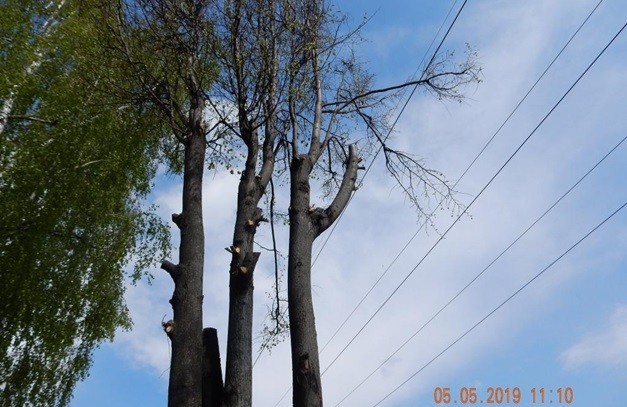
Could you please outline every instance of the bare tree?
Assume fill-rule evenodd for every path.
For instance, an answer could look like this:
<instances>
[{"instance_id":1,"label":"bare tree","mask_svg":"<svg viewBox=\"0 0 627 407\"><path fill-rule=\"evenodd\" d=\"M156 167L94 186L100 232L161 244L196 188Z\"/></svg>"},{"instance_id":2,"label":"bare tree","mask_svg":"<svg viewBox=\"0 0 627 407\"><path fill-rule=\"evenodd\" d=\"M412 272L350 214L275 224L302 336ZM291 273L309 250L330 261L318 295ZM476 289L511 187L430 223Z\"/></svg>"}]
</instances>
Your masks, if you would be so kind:
<instances>
[{"instance_id":1,"label":"bare tree","mask_svg":"<svg viewBox=\"0 0 627 407\"><path fill-rule=\"evenodd\" d=\"M389 172L398 182L420 213L424 213L421 197L433 195L454 201L453 192L441 173L427 168L412 156L392 148L387 143L389 100L394 99L396 91L411 85L421 85L440 98L461 99L463 85L478 81L478 71L471 54L458 65L445 55L426 68L423 78L381 89L372 89L372 76L368 74L353 53L358 29L341 35L345 19L320 0L283 1L280 15L276 19L281 22L288 45L280 75L284 97L278 109L285 122L284 132L280 136L280 145L288 147L283 152L289 167L290 181L288 279L288 302L292 360L293 402L295 406L322 406L322 394L317 339L311 290L312 245L316 238L336 221L356 188L360 158L358 152L360 143L365 152L381 147ZM330 199L330 204L323 209L312 205L312 188L318 184Z\"/></svg>"},{"instance_id":2,"label":"bare tree","mask_svg":"<svg viewBox=\"0 0 627 407\"><path fill-rule=\"evenodd\" d=\"M276 22L271 19L272 13L251 13L252 9L273 8L273 1L235 1L216 2L214 9L215 34L214 57L222 69L207 95L213 114L221 118L241 143L244 162L238 189L237 208L233 242L228 250L232 253L230 269L230 293L224 397L224 406L251 406L252 400L253 276L260 253L254 251L254 236L260 223L266 221L259 203L273 175L277 135L276 100L276 76L277 64L275 52ZM229 112L224 112L221 106L229 107L234 118L229 121Z\"/></svg>"}]
</instances>

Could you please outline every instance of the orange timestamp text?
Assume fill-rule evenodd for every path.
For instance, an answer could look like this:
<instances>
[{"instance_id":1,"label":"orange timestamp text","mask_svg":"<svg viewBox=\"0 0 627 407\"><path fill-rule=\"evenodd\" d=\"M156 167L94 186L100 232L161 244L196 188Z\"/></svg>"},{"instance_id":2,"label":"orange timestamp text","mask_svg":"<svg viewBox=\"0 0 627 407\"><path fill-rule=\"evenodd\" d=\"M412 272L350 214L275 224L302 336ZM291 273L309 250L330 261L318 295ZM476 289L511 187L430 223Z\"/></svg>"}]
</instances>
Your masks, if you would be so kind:
<instances>
[{"instance_id":1,"label":"orange timestamp text","mask_svg":"<svg viewBox=\"0 0 627 407\"><path fill-rule=\"evenodd\" d=\"M570 387L558 387L554 388L536 387L531 388L528 392L523 392L520 387L487 387L484 389L479 389L475 387L462 387L457 390L446 387L435 387L433 397L435 404L519 404L524 402L535 404L571 404L574 400L574 390Z\"/></svg>"}]
</instances>

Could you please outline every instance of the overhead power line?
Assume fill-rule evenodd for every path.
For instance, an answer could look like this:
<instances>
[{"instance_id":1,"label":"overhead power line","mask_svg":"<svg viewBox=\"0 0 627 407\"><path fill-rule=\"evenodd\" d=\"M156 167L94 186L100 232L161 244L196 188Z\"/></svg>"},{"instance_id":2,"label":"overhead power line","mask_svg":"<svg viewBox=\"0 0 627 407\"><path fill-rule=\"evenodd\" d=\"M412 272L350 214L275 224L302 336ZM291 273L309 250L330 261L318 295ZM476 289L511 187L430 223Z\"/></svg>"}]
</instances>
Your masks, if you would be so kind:
<instances>
[{"instance_id":1,"label":"overhead power line","mask_svg":"<svg viewBox=\"0 0 627 407\"><path fill-rule=\"evenodd\" d=\"M414 267L409 272L371 316L325 369L322 374L329 370L354 341L405 283L416 270L433 251L459 221L492 183L537 131L541 126L587 73L596 63L609 47L623 31L627 25L627 22L605 46L583 72L575 81L542 119L538 124L502 165L473 199L469 204L459 215Z\"/></svg>"},{"instance_id":2,"label":"overhead power line","mask_svg":"<svg viewBox=\"0 0 627 407\"><path fill-rule=\"evenodd\" d=\"M468 172L504 127L541 80L546 74L580 31L604 0L600 0L561 49L526 93L517 104L507 117L466 168L461 175L453 185L451 189L455 189ZM324 345L321 350L321 354L329 344L333 340L359 308L374 289L389 271L426 225L427 221L444 203L444 199L441 199L439 203L401 249L391 262L372 285L359 301L353 309L338 327ZM330 234L325 241L325 246L330 236ZM320 255L322 248L316 257Z\"/></svg>"},{"instance_id":3,"label":"overhead power line","mask_svg":"<svg viewBox=\"0 0 627 407\"><path fill-rule=\"evenodd\" d=\"M447 308L452 303L473 284L493 265L538 223L551 211L603 162L627 140L627 136L625 136L608 152L599 160L563 194L528 227L502 251L484 268L428 320L424 323L412 334L367 376L348 393L341 401L336 404L336 407L346 400L390 360L421 332Z\"/></svg>"},{"instance_id":4,"label":"overhead power line","mask_svg":"<svg viewBox=\"0 0 627 407\"><path fill-rule=\"evenodd\" d=\"M445 348L428 362L421 367L393 390L373 406L374 407L379 405L397 391L441 356L486 320L527 287L553 266L569 253L592 234L627 206L627 202L624 202L623 204L587 233L549 264L501 303Z\"/></svg>"}]
</instances>

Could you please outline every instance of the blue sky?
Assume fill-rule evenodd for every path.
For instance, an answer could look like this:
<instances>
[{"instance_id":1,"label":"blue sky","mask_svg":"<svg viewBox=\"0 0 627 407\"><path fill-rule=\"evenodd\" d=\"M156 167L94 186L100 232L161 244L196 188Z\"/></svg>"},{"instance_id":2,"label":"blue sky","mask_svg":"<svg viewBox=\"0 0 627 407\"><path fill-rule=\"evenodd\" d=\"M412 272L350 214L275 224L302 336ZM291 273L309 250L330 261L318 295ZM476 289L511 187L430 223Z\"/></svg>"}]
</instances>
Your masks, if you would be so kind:
<instances>
[{"instance_id":1,"label":"blue sky","mask_svg":"<svg viewBox=\"0 0 627 407\"><path fill-rule=\"evenodd\" d=\"M389 406L433 406L434 387L450 387L455 398L461 387L476 387L484 400L487 387L519 387L523 392L523 406L530 406L530 388L573 387L576 406L623 407L627 372L627 208L608 222L503 307L381 404ZM424 323L627 134L625 107L627 33L623 33L534 135L459 222L323 377L325 405L335 405L410 335ZM392 143L423 158L428 165L456 180L599 0L547 1L470 0L444 47L461 51L468 42L478 53L484 81L467 89L464 103L439 101L425 92L417 92L399 122ZM627 145L621 146L490 269L345 402L342 406L367 406L375 404L476 323L626 201ZM315 267L313 280L319 343L324 344L419 226L414 213L379 161L365 180ZM128 289L127 299L135 324L132 332L120 332L114 341L96 352L90 377L78 386L72 407L166 405L168 342L159 325L164 315L170 315L171 284L166 274L156 269L153 286L142 283ZM627 20L627 3L620 0L605 0L568 48L458 186L460 201L468 204ZM411 77L453 1L343 1L339 6L358 22L364 14L375 15L362 32L366 42L358 50L383 87ZM237 178L231 175L209 173L205 189L207 253L204 319L207 326L216 326L224 353L228 297L228 254L223 250L231 240ZM438 239L437 231L421 232L320 358L323 370ZM289 342L263 354L253 372L255 405L274 405L290 385ZM263 254L256 275L255 330L261 331L273 281L271 257ZM161 177L153 195L165 218L180 210L180 185L177 179ZM435 221L439 232L445 231L454 219L444 210ZM259 243L269 242L270 230L259 230ZM281 405L290 405L288 395Z\"/></svg>"}]
</instances>

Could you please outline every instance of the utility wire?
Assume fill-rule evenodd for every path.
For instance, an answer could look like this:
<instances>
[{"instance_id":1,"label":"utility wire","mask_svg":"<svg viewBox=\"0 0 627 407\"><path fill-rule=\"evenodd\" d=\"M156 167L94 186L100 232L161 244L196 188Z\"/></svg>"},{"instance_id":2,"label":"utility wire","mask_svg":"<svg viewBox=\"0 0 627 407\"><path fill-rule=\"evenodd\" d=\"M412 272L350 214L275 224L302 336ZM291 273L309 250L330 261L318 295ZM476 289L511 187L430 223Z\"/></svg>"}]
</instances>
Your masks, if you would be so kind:
<instances>
[{"instance_id":1,"label":"utility wire","mask_svg":"<svg viewBox=\"0 0 627 407\"><path fill-rule=\"evenodd\" d=\"M585 19L558 53L549 64L531 87L517 104L511 112L467 167L450 189L455 189L457 186L495 138L501 131L515 113L540 81L545 75L583 27L604 0L600 0L594 8ZM398 253L391 262L353 309L332 335L321 349L321 353L337 335L350 319L374 289L415 239L425 226L428 220L444 203L444 199L441 199L435 209L427 216L425 220ZM325 242L329 240L330 234ZM318 252L319 256L322 249ZM334 227L337 226L337 220Z\"/></svg>"},{"instance_id":2,"label":"utility wire","mask_svg":"<svg viewBox=\"0 0 627 407\"><path fill-rule=\"evenodd\" d=\"M618 213L627 205L627 201L617 209L576 242L521 287L513 293L490 312L486 315L434 357L420 368L377 403L372 406L375 407L379 405L426 368L481 324L522 291L570 252L593 233Z\"/></svg>"},{"instance_id":3,"label":"utility wire","mask_svg":"<svg viewBox=\"0 0 627 407\"><path fill-rule=\"evenodd\" d=\"M448 36L462 11L469 0L464 0L464 1L437 47L431 58L422 73L420 78L421 80L437 56L444 42ZM334 223L322 246L318 252L312 263L312 267L314 266L317 260L330 238L342 217L346 209L351 202L355 194L352 194L347 204ZM416 91L418 87L418 84L416 84L401 109L387 134L383 140L384 142L388 139ZM458 0L455 1L449 10L446 16L419 64L420 67L428 54L431 47L435 41L446 21L457 3ZM384 146L380 146L365 172L362 178L362 182L370 170L383 147ZM290 391L291 386L281 397L274 407L277 407ZM320 352L321 353L328 344L328 341ZM416 72L420 69L419 67Z\"/></svg>"},{"instance_id":4,"label":"utility wire","mask_svg":"<svg viewBox=\"0 0 627 407\"><path fill-rule=\"evenodd\" d=\"M381 363L366 377L357 385L341 400L335 405L337 407L356 391L393 357L399 352L414 338L436 318L452 303L476 281L523 237L552 210L590 174L627 140L627 136L625 136L591 168L563 194L539 217L528 227L479 273L469 282L454 296L404 342Z\"/></svg>"},{"instance_id":5,"label":"utility wire","mask_svg":"<svg viewBox=\"0 0 627 407\"><path fill-rule=\"evenodd\" d=\"M627 22L600 52L576 80L530 133L480 191L434 244L414 267L397 286L347 344L324 370L322 376L331 367L369 324L409 278L439 244L479 198L484 192L531 138L540 127L555 110L586 74L627 26Z\"/></svg>"}]
</instances>

